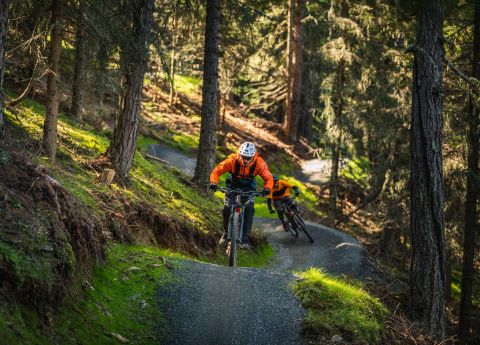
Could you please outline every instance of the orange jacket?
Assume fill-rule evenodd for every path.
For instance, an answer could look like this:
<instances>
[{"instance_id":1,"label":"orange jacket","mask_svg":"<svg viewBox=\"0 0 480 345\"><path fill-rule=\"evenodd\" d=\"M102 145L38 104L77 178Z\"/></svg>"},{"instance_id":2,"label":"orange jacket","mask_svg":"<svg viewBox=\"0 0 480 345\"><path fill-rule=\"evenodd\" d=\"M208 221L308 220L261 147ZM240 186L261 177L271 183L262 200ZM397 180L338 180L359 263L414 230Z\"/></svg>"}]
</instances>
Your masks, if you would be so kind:
<instances>
[{"instance_id":1,"label":"orange jacket","mask_svg":"<svg viewBox=\"0 0 480 345\"><path fill-rule=\"evenodd\" d=\"M264 188L273 189L273 177L266 162L256 153L250 163L245 167L241 161L240 155L238 154L231 154L214 168L210 176L210 183L217 183L220 176L228 172L235 176L242 178L254 177L260 175L264 182L265 183Z\"/></svg>"},{"instance_id":2,"label":"orange jacket","mask_svg":"<svg viewBox=\"0 0 480 345\"><path fill-rule=\"evenodd\" d=\"M276 188L275 186L271 189L271 193L267 196L268 199L279 200L277 199L282 199L286 197L290 196L289 188L293 188L295 186L291 184L284 180L280 179L278 182L278 186Z\"/></svg>"}]
</instances>

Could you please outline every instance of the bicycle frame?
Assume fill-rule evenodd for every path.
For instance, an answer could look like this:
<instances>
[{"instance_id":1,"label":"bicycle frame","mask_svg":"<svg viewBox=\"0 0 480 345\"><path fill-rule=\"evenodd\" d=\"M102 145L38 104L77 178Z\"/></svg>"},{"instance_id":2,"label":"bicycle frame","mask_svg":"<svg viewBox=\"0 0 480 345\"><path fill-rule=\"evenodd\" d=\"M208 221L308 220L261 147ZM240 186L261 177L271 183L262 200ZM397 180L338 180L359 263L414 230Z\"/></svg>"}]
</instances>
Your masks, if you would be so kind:
<instances>
[{"instance_id":1,"label":"bicycle frame","mask_svg":"<svg viewBox=\"0 0 480 345\"><path fill-rule=\"evenodd\" d=\"M261 192L255 191L246 192L239 190L233 190L226 188L219 188L218 190L224 193L229 197L232 193L236 196L232 199L233 201L229 209L231 210L227 235L227 240L229 241L229 245L227 248L227 254L229 257L229 266L236 267L237 251L237 245L243 237L244 213L245 207L254 202L255 196L261 195ZM246 201L241 200L246 197L247 197Z\"/></svg>"},{"instance_id":2,"label":"bicycle frame","mask_svg":"<svg viewBox=\"0 0 480 345\"><path fill-rule=\"evenodd\" d=\"M282 207L284 211L288 221L294 226L294 225L298 226L298 230L302 231L307 237L311 243L315 242L314 241L309 232L307 231L305 222L304 222L299 213L298 208L294 210L293 205L294 205L293 200L290 202L284 202L282 203ZM293 222L297 223L295 224L291 223Z\"/></svg>"}]
</instances>

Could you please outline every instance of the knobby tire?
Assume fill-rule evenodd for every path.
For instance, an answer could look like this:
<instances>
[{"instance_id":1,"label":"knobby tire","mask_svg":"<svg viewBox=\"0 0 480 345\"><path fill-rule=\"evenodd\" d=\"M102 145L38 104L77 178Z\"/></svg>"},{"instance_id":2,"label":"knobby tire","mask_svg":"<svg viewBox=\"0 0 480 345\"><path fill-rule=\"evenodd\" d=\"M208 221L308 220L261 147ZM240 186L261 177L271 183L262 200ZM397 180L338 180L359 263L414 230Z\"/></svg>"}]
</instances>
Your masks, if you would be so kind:
<instances>
[{"instance_id":1,"label":"knobby tire","mask_svg":"<svg viewBox=\"0 0 480 345\"><path fill-rule=\"evenodd\" d=\"M236 267L237 259L237 255L238 237L240 220L239 218L239 214L240 213L234 212L233 216L231 236L230 248L229 265L231 267Z\"/></svg>"},{"instance_id":2,"label":"knobby tire","mask_svg":"<svg viewBox=\"0 0 480 345\"><path fill-rule=\"evenodd\" d=\"M294 219L297 224L300 228L305 234L308 238L311 244L312 243L315 241L313 239L306 229L306 226L304 222L298 214L295 214L294 217Z\"/></svg>"}]
</instances>

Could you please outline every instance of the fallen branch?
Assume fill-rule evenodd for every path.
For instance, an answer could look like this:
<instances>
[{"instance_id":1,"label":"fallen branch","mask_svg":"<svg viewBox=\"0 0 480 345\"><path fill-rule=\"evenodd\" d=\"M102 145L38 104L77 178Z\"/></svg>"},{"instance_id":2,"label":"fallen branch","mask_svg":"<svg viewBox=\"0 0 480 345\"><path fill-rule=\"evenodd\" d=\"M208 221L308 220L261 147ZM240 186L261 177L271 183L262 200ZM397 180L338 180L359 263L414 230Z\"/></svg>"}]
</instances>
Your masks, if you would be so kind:
<instances>
[{"instance_id":1,"label":"fallen branch","mask_svg":"<svg viewBox=\"0 0 480 345\"><path fill-rule=\"evenodd\" d=\"M149 154L145 154L145 157L149 159L153 160L169 165L169 162L168 162L157 157Z\"/></svg>"}]
</instances>

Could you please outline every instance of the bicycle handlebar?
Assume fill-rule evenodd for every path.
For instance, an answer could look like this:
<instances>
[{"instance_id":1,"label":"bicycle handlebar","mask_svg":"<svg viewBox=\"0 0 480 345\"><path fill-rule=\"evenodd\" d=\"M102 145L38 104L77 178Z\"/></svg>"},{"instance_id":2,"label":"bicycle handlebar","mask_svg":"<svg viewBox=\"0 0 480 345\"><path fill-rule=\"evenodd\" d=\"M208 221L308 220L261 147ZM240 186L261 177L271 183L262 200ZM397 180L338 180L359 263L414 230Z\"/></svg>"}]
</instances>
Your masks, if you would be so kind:
<instances>
[{"instance_id":1,"label":"bicycle handlebar","mask_svg":"<svg viewBox=\"0 0 480 345\"><path fill-rule=\"evenodd\" d=\"M263 196L263 191L244 191L237 189L231 189L223 187L220 187L216 190L227 194L233 193L237 195L252 197L257 196Z\"/></svg>"}]
</instances>

